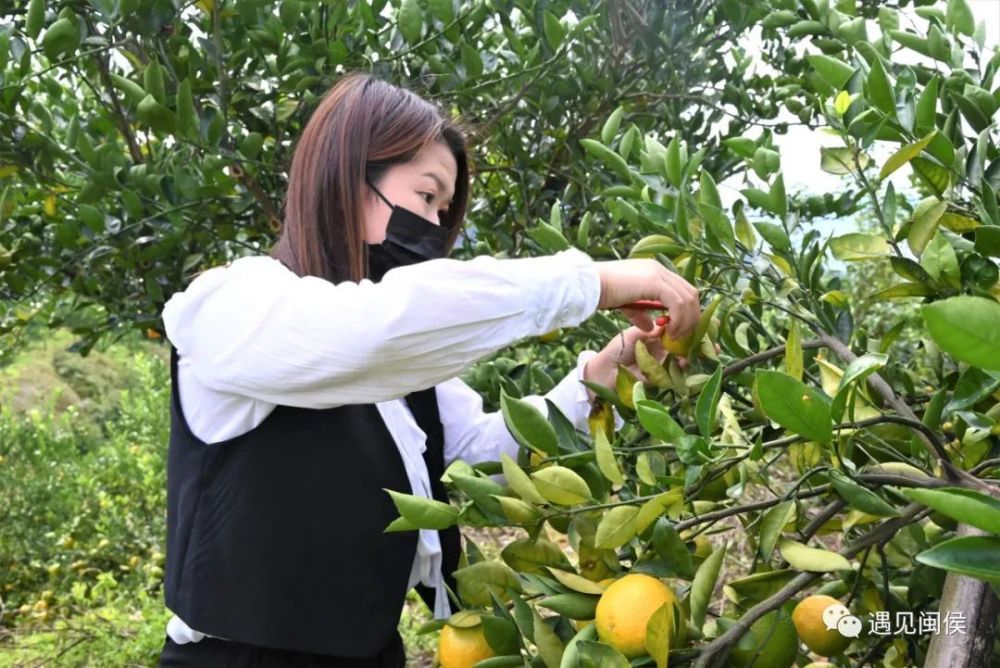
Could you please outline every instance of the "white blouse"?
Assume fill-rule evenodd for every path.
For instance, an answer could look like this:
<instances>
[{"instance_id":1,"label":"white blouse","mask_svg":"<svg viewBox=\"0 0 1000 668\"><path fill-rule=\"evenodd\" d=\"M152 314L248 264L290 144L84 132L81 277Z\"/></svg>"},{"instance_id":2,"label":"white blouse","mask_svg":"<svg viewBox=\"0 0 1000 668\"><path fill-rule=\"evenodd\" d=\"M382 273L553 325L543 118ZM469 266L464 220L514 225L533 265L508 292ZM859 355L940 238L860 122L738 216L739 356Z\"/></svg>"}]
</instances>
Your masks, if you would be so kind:
<instances>
[{"instance_id":1,"label":"white blouse","mask_svg":"<svg viewBox=\"0 0 1000 668\"><path fill-rule=\"evenodd\" d=\"M367 280L335 284L316 277L299 277L271 256L246 256L199 274L186 289L171 296L162 313L167 338L178 351L178 379L181 408L192 432L209 446L247 432L261 423L278 404L317 409L360 403L375 403L403 459L412 493L431 497L429 476L423 458L426 437L402 397L411 392L435 386L444 437L445 463L460 459L473 463L499 460L501 452L514 456L519 448L498 412L484 413L482 397L457 376L475 362L525 338L582 323L595 311L600 295L600 278L592 258L573 248L551 256L502 260L484 255L467 261L439 259L393 269L377 284ZM578 429L585 430L590 407L582 370L596 352L584 351L578 356L576 369L544 396L524 397L546 414L545 397L552 401ZM451 613L440 570L441 550L437 531L421 530L410 578L410 588L421 582L436 589L434 617L445 618ZM174 615L166 630L175 643L196 642L205 637Z\"/></svg>"}]
</instances>

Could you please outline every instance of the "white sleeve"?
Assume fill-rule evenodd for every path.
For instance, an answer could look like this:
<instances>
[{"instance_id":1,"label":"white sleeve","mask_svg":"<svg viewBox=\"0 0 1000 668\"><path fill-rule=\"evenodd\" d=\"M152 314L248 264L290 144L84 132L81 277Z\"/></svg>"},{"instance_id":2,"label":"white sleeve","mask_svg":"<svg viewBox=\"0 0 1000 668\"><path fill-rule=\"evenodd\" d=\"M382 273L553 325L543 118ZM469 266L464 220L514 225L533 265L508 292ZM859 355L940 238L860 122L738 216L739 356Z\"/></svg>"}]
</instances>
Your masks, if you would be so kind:
<instances>
[{"instance_id":1,"label":"white sleeve","mask_svg":"<svg viewBox=\"0 0 1000 668\"><path fill-rule=\"evenodd\" d=\"M499 461L502 452L516 459L519 445L507 429L501 411L487 413L483 411L483 398L459 378L452 378L436 386L438 407L444 434L444 454L446 466L458 458L471 464L485 461ZM547 398L557 407L578 430L587 431L591 405L587 393L587 388L581 382L585 365L597 352L587 350L579 354L576 367L545 395L530 395L523 398L541 411L544 415L548 415ZM616 426L620 429L624 422L615 410Z\"/></svg>"},{"instance_id":2,"label":"white sleeve","mask_svg":"<svg viewBox=\"0 0 1000 668\"><path fill-rule=\"evenodd\" d=\"M600 295L600 279L594 261L581 251L570 249L551 256L501 260L484 255L471 260L437 259L393 269L378 283L345 281L337 284L312 276L299 277L269 255L248 257L201 274L185 291L173 294L162 313L168 340L187 358L200 382L214 390L248 396L263 401L300 407L321 408L394 399L454 377L474 362L524 338L580 324L595 311Z\"/></svg>"}]
</instances>

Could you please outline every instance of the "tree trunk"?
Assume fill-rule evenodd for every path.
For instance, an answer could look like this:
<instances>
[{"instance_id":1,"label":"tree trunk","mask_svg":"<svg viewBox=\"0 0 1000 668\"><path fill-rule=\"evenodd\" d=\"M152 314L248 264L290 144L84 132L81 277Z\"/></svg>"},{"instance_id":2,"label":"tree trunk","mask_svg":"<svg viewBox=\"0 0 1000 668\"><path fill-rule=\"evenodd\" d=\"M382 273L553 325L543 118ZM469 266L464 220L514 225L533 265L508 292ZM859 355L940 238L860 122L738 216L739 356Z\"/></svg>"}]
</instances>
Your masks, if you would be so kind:
<instances>
[{"instance_id":1,"label":"tree trunk","mask_svg":"<svg viewBox=\"0 0 1000 668\"><path fill-rule=\"evenodd\" d=\"M988 668L990 664L1000 604L1000 600L987 582L949 572L944 583L939 607L942 623L941 629L931 640L924 668ZM963 613L965 622L965 632L945 633L944 615L948 613ZM961 524L956 534L960 536L986 535L977 529Z\"/></svg>"}]
</instances>

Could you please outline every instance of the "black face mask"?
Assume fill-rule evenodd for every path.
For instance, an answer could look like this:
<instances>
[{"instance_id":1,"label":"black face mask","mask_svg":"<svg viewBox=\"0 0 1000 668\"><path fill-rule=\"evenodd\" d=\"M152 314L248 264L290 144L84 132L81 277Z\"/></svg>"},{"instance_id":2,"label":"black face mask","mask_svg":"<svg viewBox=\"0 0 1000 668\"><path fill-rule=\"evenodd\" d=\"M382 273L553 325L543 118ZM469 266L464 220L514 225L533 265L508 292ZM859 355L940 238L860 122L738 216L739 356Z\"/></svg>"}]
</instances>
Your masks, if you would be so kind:
<instances>
[{"instance_id":1,"label":"black face mask","mask_svg":"<svg viewBox=\"0 0 1000 668\"><path fill-rule=\"evenodd\" d=\"M448 230L403 207L390 203L374 185L367 183L392 210L387 227L385 240L378 244L366 244L368 257L368 277L374 282L380 281L386 272L394 268L432 259L443 258L447 254L446 243Z\"/></svg>"}]
</instances>

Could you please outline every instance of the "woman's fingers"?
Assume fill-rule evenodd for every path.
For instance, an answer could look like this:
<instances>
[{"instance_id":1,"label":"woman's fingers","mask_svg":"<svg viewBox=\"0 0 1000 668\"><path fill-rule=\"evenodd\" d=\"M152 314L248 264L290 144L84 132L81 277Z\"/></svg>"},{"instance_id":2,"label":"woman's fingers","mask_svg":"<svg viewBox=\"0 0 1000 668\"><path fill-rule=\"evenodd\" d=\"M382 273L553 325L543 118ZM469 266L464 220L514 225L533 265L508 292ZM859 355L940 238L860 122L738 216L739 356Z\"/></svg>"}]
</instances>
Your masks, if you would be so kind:
<instances>
[{"instance_id":1,"label":"woman's fingers","mask_svg":"<svg viewBox=\"0 0 1000 668\"><path fill-rule=\"evenodd\" d=\"M641 330L647 332L653 329L655 325L648 312L644 310L623 307L619 309L622 313L630 322Z\"/></svg>"},{"instance_id":2,"label":"woman's fingers","mask_svg":"<svg viewBox=\"0 0 1000 668\"><path fill-rule=\"evenodd\" d=\"M662 289L663 295L661 300L670 309L670 321L667 325L667 331L671 338L681 338L693 331L697 325L700 314L700 306L697 290L681 277L667 272Z\"/></svg>"}]
</instances>

